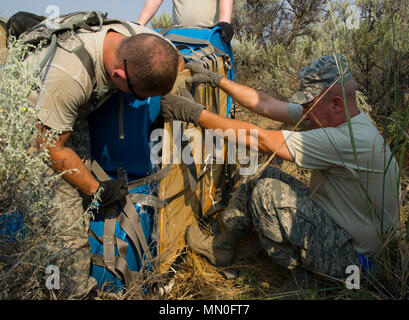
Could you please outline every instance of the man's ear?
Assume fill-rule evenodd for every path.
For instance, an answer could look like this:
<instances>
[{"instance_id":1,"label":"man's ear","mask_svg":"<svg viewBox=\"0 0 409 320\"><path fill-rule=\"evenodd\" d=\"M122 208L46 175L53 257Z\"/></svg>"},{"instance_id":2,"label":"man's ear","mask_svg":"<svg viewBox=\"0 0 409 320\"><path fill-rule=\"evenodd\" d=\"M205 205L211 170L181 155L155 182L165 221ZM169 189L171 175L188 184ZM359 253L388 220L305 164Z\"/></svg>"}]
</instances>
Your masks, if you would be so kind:
<instances>
[{"instance_id":1,"label":"man's ear","mask_svg":"<svg viewBox=\"0 0 409 320\"><path fill-rule=\"evenodd\" d=\"M120 68L115 68L112 72L111 77L115 78L119 78L123 80L126 80L126 75L124 70Z\"/></svg>"},{"instance_id":2,"label":"man's ear","mask_svg":"<svg viewBox=\"0 0 409 320\"><path fill-rule=\"evenodd\" d=\"M332 107L334 111L334 112L339 113L344 111L345 109L344 103L344 99L343 98L339 96L335 96L332 101Z\"/></svg>"}]
</instances>

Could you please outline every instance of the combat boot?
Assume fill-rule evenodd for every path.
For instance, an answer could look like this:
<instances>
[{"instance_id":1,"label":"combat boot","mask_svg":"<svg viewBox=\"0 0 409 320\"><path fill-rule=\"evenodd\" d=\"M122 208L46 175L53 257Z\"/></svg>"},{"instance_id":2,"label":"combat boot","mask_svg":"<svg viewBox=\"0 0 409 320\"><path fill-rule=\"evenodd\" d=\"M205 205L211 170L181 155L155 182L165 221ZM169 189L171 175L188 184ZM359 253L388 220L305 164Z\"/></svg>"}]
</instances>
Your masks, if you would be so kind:
<instances>
[{"instance_id":1,"label":"combat boot","mask_svg":"<svg viewBox=\"0 0 409 320\"><path fill-rule=\"evenodd\" d=\"M222 232L214 236L208 236L203 233L197 225L190 225L186 230L186 241L189 247L195 252L206 257L212 265L217 266L226 266L231 264L234 258L237 239L230 233L226 232Z\"/></svg>"}]
</instances>

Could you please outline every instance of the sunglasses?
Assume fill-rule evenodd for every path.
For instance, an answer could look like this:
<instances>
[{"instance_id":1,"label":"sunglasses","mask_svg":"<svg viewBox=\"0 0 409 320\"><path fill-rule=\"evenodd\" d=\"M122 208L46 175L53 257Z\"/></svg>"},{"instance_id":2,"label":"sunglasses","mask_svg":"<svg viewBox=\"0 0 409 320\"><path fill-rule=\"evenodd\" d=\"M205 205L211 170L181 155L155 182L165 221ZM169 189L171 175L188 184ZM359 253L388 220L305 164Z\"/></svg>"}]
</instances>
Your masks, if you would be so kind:
<instances>
[{"instance_id":1,"label":"sunglasses","mask_svg":"<svg viewBox=\"0 0 409 320\"><path fill-rule=\"evenodd\" d=\"M130 81L130 78L128 73L126 59L123 60L123 61L127 84L130 91L134 97L135 98L138 100L145 100L148 98L146 97L140 96L134 92L136 91L134 90Z\"/></svg>"}]
</instances>

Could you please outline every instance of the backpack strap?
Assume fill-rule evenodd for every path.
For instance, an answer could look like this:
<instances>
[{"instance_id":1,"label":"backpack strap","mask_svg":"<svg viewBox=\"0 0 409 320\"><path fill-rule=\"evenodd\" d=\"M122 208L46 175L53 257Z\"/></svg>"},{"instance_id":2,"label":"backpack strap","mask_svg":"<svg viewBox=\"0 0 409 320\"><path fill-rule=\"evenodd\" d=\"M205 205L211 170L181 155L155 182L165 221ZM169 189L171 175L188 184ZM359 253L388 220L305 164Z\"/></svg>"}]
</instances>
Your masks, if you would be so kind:
<instances>
[{"instance_id":1,"label":"backpack strap","mask_svg":"<svg viewBox=\"0 0 409 320\"><path fill-rule=\"evenodd\" d=\"M120 279L122 279L121 274L125 282L126 288L131 288L133 281L140 275L140 271L131 271L128 265L126 260L127 252L129 245L128 243L117 237L114 237L118 252L118 256L114 256L114 270L113 274ZM107 268L107 264L106 264L103 256L94 253L91 258L92 264L103 268ZM88 236L94 239L103 245L103 237L98 237L90 227L88 234Z\"/></svg>"},{"instance_id":2,"label":"backpack strap","mask_svg":"<svg viewBox=\"0 0 409 320\"><path fill-rule=\"evenodd\" d=\"M92 58L87 50L85 48L83 44L82 46L80 46L75 50L73 52L79 59L82 63L88 74L91 80L93 87L96 85L95 67Z\"/></svg>"},{"instance_id":3,"label":"backpack strap","mask_svg":"<svg viewBox=\"0 0 409 320\"><path fill-rule=\"evenodd\" d=\"M118 20L116 21L120 23L125 27L126 27L129 32L130 32L131 36L137 35L136 34L135 32L128 22L122 20ZM113 20L114 22L117 20Z\"/></svg>"},{"instance_id":4,"label":"backpack strap","mask_svg":"<svg viewBox=\"0 0 409 320\"><path fill-rule=\"evenodd\" d=\"M46 53L39 65L39 69L37 72L37 76L40 74L42 70L48 62L53 54L54 54L57 46L57 35L53 34L51 40L51 44L50 42L49 48Z\"/></svg>"}]
</instances>

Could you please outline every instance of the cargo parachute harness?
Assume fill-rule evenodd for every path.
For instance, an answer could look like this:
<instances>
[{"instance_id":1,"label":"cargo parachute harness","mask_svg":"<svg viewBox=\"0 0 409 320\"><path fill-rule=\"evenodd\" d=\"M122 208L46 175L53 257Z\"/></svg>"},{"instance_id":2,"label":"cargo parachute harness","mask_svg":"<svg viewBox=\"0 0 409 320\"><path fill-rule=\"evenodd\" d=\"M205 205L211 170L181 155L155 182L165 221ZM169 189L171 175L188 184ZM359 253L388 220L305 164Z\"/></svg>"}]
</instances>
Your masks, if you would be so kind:
<instances>
[{"instance_id":1,"label":"cargo parachute harness","mask_svg":"<svg viewBox=\"0 0 409 320\"><path fill-rule=\"evenodd\" d=\"M223 144L217 151L214 146L209 154L204 148L205 130L179 121L164 122L160 115L160 97L154 97L141 101L134 99L131 95L119 93L113 95L88 116L91 137L92 171L99 180L115 179L124 174L129 182L126 206L118 217L113 219L103 219L98 213L90 222L89 239L93 254L91 274L99 282L99 287L108 290L122 290L131 287L135 279L141 279L141 274L155 272L166 273L185 247L185 228L220 209L220 202L215 201L217 191L221 189L225 170L224 164L215 164L215 153L219 152L224 158L227 152ZM187 61L193 61L201 64L212 71L220 73L233 81L234 77L233 56L231 46L222 42L220 36L220 26L212 29L194 28L177 28L156 30L173 43ZM186 69L179 72L172 93L178 94L181 87L186 87L196 101L204 105L206 109L226 117L230 114L232 100L224 92L207 84L189 85L184 79L192 74ZM159 151L160 161L152 162L151 155L153 150ZM188 163L184 162L181 156L182 152L194 160ZM155 131L162 132L157 139L153 139Z\"/></svg>"}]
</instances>

